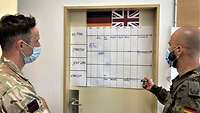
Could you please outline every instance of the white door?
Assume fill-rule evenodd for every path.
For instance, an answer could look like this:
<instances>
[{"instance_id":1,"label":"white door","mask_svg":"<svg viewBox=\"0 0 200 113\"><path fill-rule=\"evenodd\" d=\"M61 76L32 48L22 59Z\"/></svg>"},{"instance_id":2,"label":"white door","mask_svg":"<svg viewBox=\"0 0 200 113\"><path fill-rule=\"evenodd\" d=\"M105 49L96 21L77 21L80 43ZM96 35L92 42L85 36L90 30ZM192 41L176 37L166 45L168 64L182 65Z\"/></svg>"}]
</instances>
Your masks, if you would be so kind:
<instances>
[{"instance_id":1,"label":"white door","mask_svg":"<svg viewBox=\"0 0 200 113\"><path fill-rule=\"evenodd\" d=\"M87 10L70 11L68 17L69 17L70 27L70 65L69 69L70 73L70 90L77 90L70 94L69 102L70 108L70 113L156 113L156 100L154 96L149 92L141 88L142 83L140 81L143 77L148 75L150 78L154 70L153 61L154 57L153 52L153 38L155 38L155 9L139 9L140 13L139 21L140 25L139 30L134 30L123 28L116 31L117 36L114 35L113 28L105 27L93 28L92 30L86 26L88 23ZM107 31L111 32L107 35Z\"/></svg>"}]
</instances>

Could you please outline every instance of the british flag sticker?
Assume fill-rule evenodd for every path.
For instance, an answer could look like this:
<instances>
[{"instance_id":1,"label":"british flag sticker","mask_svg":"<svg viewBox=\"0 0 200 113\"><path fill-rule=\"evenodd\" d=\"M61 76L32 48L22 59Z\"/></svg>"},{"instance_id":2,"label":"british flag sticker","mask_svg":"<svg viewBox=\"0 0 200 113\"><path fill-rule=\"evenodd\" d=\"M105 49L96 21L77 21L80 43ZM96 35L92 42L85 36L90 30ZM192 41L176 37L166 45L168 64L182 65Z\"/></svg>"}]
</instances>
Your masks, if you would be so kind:
<instances>
[{"instance_id":1,"label":"british flag sticker","mask_svg":"<svg viewBox=\"0 0 200 113\"><path fill-rule=\"evenodd\" d=\"M121 27L125 27L138 28L139 26L139 16L140 12L139 9L113 9L112 12L112 27L121 28Z\"/></svg>"}]
</instances>

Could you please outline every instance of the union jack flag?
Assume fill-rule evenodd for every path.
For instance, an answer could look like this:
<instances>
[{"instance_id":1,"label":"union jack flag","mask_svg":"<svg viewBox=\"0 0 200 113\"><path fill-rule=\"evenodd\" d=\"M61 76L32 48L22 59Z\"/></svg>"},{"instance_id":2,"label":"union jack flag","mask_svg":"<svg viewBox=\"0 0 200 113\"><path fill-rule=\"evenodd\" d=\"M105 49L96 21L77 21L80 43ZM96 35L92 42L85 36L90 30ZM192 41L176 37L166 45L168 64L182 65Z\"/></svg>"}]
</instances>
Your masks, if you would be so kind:
<instances>
[{"instance_id":1,"label":"union jack flag","mask_svg":"<svg viewBox=\"0 0 200 113\"><path fill-rule=\"evenodd\" d=\"M116 9L112 10L112 26L115 27L126 27L124 26L138 28L139 26L139 10L137 9L126 9L118 10L120 9Z\"/></svg>"}]
</instances>

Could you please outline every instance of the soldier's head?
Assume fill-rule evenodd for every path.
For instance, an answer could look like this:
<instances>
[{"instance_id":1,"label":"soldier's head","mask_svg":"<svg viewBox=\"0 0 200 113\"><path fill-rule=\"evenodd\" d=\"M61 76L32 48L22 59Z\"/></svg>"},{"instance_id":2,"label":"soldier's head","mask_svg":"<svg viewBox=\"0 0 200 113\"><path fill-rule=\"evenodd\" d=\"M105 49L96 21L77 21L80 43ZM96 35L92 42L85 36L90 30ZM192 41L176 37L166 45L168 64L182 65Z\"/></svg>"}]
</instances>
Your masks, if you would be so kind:
<instances>
[{"instance_id":1,"label":"soldier's head","mask_svg":"<svg viewBox=\"0 0 200 113\"><path fill-rule=\"evenodd\" d=\"M179 64L184 64L186 62L188 63L188 61L194 64L194 63L198 63L199 64L200 46L200 27L184 27L180 28L176 31L175 32L171 37L171 38L169 42L169 50L171 54L171 56L174 61L172 66L178 68ZM186 64L189 65L191 65L190 64Z\"/></svg>"},{"instance_id":2,"label":"soldier's head","mask_svg":"<svg viewBox=\"0 0 200 113\"><path fill-rule=\"evenodd\" d=\"M0 21L0 43L2 48L2 52L5 57L9 57L9 59L13 60L13 57L16 57L16 61L17 57L21 57L17 59L22 60L22 61L24 64L30 62L30 57L34 52L34 48L36 47L40 47L39 38L39 32L37 28L36 27L36 22L34 17L30 16L25 16L21 14L16 14L18 15L7 15L2 17ZM15 55L17 56L12 56ZM29 62L28 61L29 59Z\"/></svg>"}]
</instances>

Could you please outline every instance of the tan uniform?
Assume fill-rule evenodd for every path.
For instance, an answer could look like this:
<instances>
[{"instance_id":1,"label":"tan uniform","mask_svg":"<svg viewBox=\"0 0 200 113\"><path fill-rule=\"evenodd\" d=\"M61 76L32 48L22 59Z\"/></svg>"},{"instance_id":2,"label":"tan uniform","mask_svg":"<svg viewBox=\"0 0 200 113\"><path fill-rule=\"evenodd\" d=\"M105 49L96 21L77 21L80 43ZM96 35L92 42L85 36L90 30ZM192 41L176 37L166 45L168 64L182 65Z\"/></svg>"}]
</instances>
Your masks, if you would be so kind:
<instances>
[{"instance_id":1,"label":"tan uniform","mask_svg":"<svg viewBox=\"0 0 200 113\"><path fill-rule=\"evenodd\" d=\"M159 87L155 85L152 87L151 92L155 94L160 102L164 105L165 105L163 112L164 113L200 113L200 66L199 68L188 72L180 77L181 76L177 76L173 81L172 79L172 84L170 88L170 91L168 91L161 87Z\"/></svg>"},{"instance_id":2,"label":"tan uniform","mask_svg":"<svg viewBox=\"0 0 200 113\"><path fill-rule=\"evenodd\" d=\"M14 63L10 61L5 59L6 58L1 58L0 63L0 113L48 113L48 110L46 110L44 101L41 97L37 95L33 87L29 81L25 78L24 79L23 75L19 69Z\"/></svg>"}]
</instances>

